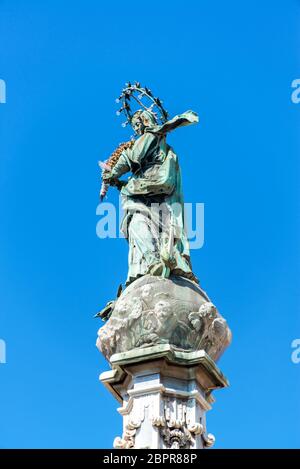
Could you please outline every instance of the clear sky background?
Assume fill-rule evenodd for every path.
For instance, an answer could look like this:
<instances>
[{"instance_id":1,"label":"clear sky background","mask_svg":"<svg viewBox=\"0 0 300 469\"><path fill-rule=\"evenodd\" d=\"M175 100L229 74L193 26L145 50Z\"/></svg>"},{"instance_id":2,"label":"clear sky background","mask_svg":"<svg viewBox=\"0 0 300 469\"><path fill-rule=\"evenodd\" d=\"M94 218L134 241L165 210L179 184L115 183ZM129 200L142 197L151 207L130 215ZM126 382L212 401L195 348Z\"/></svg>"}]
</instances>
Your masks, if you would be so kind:
<instances>
[{"instance_id":1,"label":"clear sky background","mask_svg":"<svg viewBox=\"0 0 300 469\"><path fill-rule=\"evenodd\" d=\"M215 393L216 403L207 416L208 430L216 435L216 448L300 447L300 366L291 362L291 340L300 337L299 300L299 142L300 106L291 102L291 81L300 77L298 32L300 12L300 1L259 0L248 2L215 0L130 2L2 0L0 4L0 76L7 84L7 103L0 105L0 336L7 344L7 364L0 364L0 448L110 448L115 436L121 435L121 418L116 411L118 404L98 381L98 375L109 367L95 347L97 330L102 323L92 316L114 297L119 283L125 280L127 271L127 245L124 239L100 240L96 235L99 176L97 161L106 158L118 143L130 138L131 130L122 128L115 114L117 106L114 102L126 80L139 80L163 99L171 116L189 109L199 112L200 125L177 130L168 139L179 154L182 167L185 201L205 203L205 245L192 253L193 267L203 287L228 321L233 333L233 343L218 364L231 382L231 388ZM117 203L117 194L111 189L108 199Z\"/></svg>"}]
</instances>

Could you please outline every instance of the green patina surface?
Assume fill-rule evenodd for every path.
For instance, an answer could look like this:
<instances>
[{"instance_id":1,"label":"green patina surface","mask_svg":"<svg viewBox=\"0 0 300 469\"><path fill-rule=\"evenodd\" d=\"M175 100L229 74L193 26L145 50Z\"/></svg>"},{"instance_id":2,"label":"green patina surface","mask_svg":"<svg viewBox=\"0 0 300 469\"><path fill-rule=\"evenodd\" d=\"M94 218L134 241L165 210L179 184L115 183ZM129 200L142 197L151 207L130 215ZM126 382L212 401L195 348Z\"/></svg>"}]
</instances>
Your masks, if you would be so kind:
<instances>
[{"instance_id":1,"label":"green patina surface","mask_svg":"<svg viewBox=\"0 0 300 469\"><path fill-rule=\"evenodd\" d=\"M143 111L132 123L133 128L140 134L132 147L123 151L117 163L110 172L110 177L116 179L131 171L131 175L121 190L122 202L125 215L123 219L121 228L129 244L129 267L127 281L127 285L137 278L148 273L154 275L169 277L170 273L198 281L191 268L189 245L184 228L184 211L182 185L180 168L177 153L166 143L166 137L169 132L177 128L198 122L198 115L192 111L186 111L161 125L157 125L151 112Z\"/></svg>"}]
</instances>

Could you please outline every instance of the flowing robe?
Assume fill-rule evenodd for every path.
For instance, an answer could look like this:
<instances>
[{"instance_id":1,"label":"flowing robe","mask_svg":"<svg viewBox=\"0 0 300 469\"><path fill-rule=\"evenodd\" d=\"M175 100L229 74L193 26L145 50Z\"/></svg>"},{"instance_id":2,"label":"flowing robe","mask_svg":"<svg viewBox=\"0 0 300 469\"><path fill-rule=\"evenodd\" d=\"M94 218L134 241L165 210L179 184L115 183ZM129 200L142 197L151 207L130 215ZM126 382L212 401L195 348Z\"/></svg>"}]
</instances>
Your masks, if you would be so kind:
<instances>
[{"instance_id":1,"label":"flowing robe","mask_svg":"<svg viewBox=\"0 0 300 469\"><path fill-rule=\"evenodd\" d=\"M197 282L198 281L192 271L190 260L189 246L184 227L184 207L180 169L177 155L174 151L166 142L166 133L179 127L198 122L198 115L191 110L176 116L162 125L154 125L145 128L145 132L136 140L132 148L123 151L117 163L111 171L111 177L118 178L129 171L133 174L121 191L124 214L121 229L129 244L129 267L127 281L127 285L137 278L148 273L155 275L169 276L171 273L183 276Z\"/></svg>"}]
</instances>

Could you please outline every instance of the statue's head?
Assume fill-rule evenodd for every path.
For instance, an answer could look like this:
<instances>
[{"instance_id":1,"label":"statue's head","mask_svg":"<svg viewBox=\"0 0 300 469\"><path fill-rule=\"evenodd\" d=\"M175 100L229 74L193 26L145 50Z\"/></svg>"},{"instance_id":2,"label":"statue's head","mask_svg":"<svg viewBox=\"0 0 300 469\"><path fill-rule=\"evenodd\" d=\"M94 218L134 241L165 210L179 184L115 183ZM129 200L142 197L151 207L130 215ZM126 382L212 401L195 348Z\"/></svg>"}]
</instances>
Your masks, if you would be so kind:
<instances>
[{"instance_id":1,"label":"statue's head","mask_svg":"<svg viewBox=\"0 0 300 469\"><path fill-rule=\"evenodd\" d=\"M131 124L132 128L137 135L141 135L145 132L145 128L148 127L152 127L157 124L157 122L154 115L149 111L148 111L140 109L134 113L132 118L131 120Z\"/></svg>"}]
</instances>

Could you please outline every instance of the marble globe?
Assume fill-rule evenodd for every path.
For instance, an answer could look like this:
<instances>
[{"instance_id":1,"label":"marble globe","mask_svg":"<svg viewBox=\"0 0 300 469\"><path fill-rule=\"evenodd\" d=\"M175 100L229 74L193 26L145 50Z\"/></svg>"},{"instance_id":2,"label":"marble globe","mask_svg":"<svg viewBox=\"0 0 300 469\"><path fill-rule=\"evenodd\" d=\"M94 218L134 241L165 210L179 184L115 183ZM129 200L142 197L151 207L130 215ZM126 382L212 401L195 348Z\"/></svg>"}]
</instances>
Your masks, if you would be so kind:
<instances>
[{"instance_id":1,"label":"marble globe","mask_svg":"<svg viewBox=\"0 0 300 469\"><path fill-rule=\"evenodd\" d=\"M113 304L112 314L105 324L98 332L97 347L109 361L112 355L118 353L160 344L169 344L175 349L185 351L194 351L203 350L215 361L219 358L231 341L231 333L226 321L219 313L205 292L195 283L183 277L173 276L169 278L161 278L156 276L146 275L136 280L125 289L121 295Z\"/></svg>"}]
</instances>

